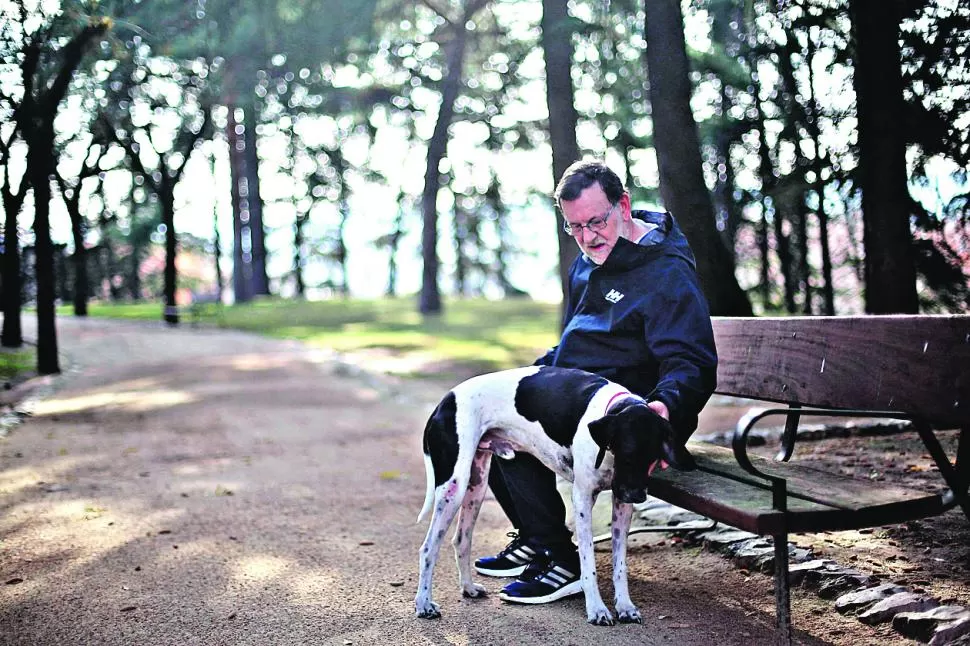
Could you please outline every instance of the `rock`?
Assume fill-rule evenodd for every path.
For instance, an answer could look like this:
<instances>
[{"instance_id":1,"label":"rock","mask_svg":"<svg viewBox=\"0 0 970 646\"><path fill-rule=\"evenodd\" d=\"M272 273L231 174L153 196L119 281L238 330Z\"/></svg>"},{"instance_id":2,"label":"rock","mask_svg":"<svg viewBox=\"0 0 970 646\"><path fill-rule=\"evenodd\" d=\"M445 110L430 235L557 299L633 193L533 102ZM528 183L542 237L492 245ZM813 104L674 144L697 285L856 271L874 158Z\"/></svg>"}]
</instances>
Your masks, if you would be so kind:
<instances>
[{"instance_id":1,"label":"rock","mask_svg":"<svg viewBox=\"0 0 970 646\"><path fill-rule=\"evenodd\" d=\"M790 564L793 564L807 562L813 559L814 555L811 549L797 547L790 544L789 547L789 560Z\"/></svg>"},{"instance_id":2,"label":"rock","mask_svg":"<svg viewBox=\"0 0 970 646\"><path fill-rule=\"evenodd\" d=\"M874 581L873 577L856 571L848 571L839 575L825 578L822 582L817 592L820 597L826 599L832 599L852 590L872 585Z\"/></svg>"},{"instance_id":3,"label":"rock","mask_svg":"<svg viewBox=\"0 0 970 646\"><path fill-rule=\"evenodd\" d=\"M852 589L871 585L873 581L871 577L851 568L847 568L829 560L812 560L790 567L790 581L792 585L800 584L811 589L817 589L821 597L832 598Z\"/></svg>"},{"instance_id":4,"label":"rock","mask_svg":"<svg viewBox=\"0 0 970 646\"><path fill-rule=\"evenodd\" d=\"M722 548L743 541L747 541L759 539L758 535L749 532L728 527L724 527L701 533L697 537L711 549L718 551Z\"/></svg>"},{"instance_id":5,"label":"rock","mask_svg":"<svg viewBox=\"0 0 970 646\"><path fill-rule=\"evenodd\" d=\"M900 613L913 612L921 612L939 606L938 602L926 595L917 594L910 592L903 592L892 596L876 603L858 617L860 621L870 625L887 621Z\"/></svg>"},{"instance_id":6,"label":"rock","mask_svg":"<svg viewBox=\"0 0 970 646\"><path fill-rule=\"evenodd\" d=\"M769 572L773 569L774 555L774 548L770 539L762 538L755 538L728 545L725 550L739 567L754 571Z\"/></svg>"},{"instance_id":7,"label":"rock","mask_svg":"<svg viewBox=\"0 0 970 646\"><path fill-rule=\"evenodd\" d=\"M906 592L906 588L894 584L888 583L843 594L835 602L835 607L838 612L852 616L856 615L866 610L876 603L896 594Z\"/></svg>"},{"instance_id":8,"label":"rock","mask_svg":"<svg viewBox=\"0 0 970 646\"><path fill-rule=\"evenodd\" d=\"M807 573L815 571L836 563L829 559L811 559L790 565L789 570L789 577L790 585L795 586L800 585L805 578Z\"/></svg>"},{"instance_id":9,"label":"rock","mask_svg":"<svg viewBox=\"0 0 970 646\"><path fill-rule=\"evenodd\" d=\"M634 506L637 513L637 517L644 521L646 525L674 526L679 530L699 529L708 528L712 521L703 516L659 500L648 497L647 501Z\"/></svg>"},{"instance_id":10,"label":"rock","mask_svg":"<svg viewBox=\"0 0 970 646\"><path fill-rule=\"evenodd\" d=\"M940 646L952 643L957 639L970 634L970 610L962 606L949 605L936 607L925 611L911 611L898 613L893 619L893 628L902 635L921 641L928 642L933 646Z\"/></svg>"},{"instance_id":11,"label":"rock","mask_svg":"<svg viewBox=\"0 0 970 646\"><path fill-rule=\"evenodd\" d=\"M699 527L705 527L710 525L711 521L703 516L689 511L674 507L668 519L668 523L679 527L689 523Z\"/></svg>"}]
</instances>

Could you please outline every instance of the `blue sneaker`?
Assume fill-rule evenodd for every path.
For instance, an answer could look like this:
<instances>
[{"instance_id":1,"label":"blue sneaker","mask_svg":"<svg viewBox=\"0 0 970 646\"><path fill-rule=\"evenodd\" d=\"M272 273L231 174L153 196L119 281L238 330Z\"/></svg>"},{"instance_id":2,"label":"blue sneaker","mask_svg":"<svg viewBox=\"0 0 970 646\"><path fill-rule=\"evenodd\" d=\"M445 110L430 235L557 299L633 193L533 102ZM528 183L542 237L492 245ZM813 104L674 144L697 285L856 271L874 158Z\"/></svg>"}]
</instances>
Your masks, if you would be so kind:
<instances>
[{"instance_id":1,"label":"blue sneaker","mask_svg":"<svg viewBox=\"0 0 970 646\"><path fill-rule=\"evenodd\" d=\"M517 580L505 586L499 594L499 598L512 603L533 604L542 604L582 593L579 558L577 553L555 555L549 550L542 550Z\"/></svg>"},{"instance_id":2,"label":"blue sneaker","mask_svg":"<svg viewBox=\"0 0 970 646\"><path fill-rule=\"evenodd\" d=\"M519 536L517 532L510 532L506 534L513 539L506 547L495 556L477 559L474 563L475 570L481 575L496 577L512 577L521 575L536 556L538 550L532 546L527 539Z\"/></svg>"}]
</instances>

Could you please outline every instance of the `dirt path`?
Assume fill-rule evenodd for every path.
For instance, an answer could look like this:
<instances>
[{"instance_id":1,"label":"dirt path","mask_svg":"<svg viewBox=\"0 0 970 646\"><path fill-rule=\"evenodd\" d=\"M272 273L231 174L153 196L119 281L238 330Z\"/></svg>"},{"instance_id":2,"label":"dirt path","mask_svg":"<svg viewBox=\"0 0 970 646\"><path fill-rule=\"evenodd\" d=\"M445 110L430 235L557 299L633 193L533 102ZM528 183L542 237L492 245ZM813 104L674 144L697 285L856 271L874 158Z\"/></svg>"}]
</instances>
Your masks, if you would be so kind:
<instances>
[{"instance_id":1,"label":"dirt path","mask_svg":"<svg viewBox=\"0 0 970 646\"><path fill-rule=\"evenodd\" d=\"M426 526L413 522L425 495L419 437L432 401L442 392L363 375L296 343L267 340L239 333L167 328L160 325L60 320L58 338L71 367L34 406L34 416L0 440L0 644L208 645L225 644L683 644L771 644L774 616L770 578L736 569L719 556L684 548L661 538L637 541L631 551L631 593L647 619L643 626L592 627L586 624L582 597L543 607L511 607L493 596L473 601L460 599L450 546L439 562L435 589L445 617L438 621L419 621L412 616L418 551ZM887 629L871 628L836 614L827 602L795 590L794 617L799 643L853 645L907 643ZM506 543L507 525L495 501L486 502L476 533L476 554L494 551ZM598 555L604 598L611 599L608 553ZM495 594L502 580L481 581Z\"/></svg>"}]
</instances>

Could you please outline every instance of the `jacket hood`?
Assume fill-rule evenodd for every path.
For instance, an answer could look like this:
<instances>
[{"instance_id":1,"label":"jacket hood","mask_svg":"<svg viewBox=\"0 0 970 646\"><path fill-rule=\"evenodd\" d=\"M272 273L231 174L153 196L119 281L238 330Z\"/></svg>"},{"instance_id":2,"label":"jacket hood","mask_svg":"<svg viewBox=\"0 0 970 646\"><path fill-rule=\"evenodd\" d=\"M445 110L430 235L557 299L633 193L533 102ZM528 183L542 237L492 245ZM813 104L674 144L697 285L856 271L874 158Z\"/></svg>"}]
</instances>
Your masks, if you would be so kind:
<instances>
[{"instance_id":1,"label":"jacket hood","mask_svg":"<svg viewBox=\"0 0 970 646\"><path fill-rule=\"evenodd\" d=\"M664 255L679 257L687 261L691 268L696 269L696 263L687 240L671 213L642 210L634 210L631 216L658 227L645 235L645 240L638 243L620 237L601 268L606 272L625 271L641 265L658 256ZM597 266L585 256L581 254L579 260L593 267Z\"/></svg>"}]
</instances>

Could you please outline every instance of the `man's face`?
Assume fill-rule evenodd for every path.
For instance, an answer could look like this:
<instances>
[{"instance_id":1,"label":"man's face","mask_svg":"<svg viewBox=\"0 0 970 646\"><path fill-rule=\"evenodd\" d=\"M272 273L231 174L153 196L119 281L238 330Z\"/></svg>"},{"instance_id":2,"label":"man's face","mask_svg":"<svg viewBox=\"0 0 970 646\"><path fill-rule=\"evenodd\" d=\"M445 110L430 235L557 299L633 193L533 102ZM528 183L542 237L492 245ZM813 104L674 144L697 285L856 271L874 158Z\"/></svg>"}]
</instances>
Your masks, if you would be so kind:
<instances>
[{"instance_id":1,"label":"man's face","mask_svg":"<svg viewBox=\"0 0 970 646\"><path fill-rule=\"evenodd\" d=\"M561 209L565 221L573 231L572 235L582 252L595 264L602 265L614 247L619 237L629 237L631 222L629 197L625 195L613 206L597 182L588 187L574 200L561 202ZM597 232L586 226L592 222L594 226L605 221L605 224Z\"/></svg>"}]
</instances>

